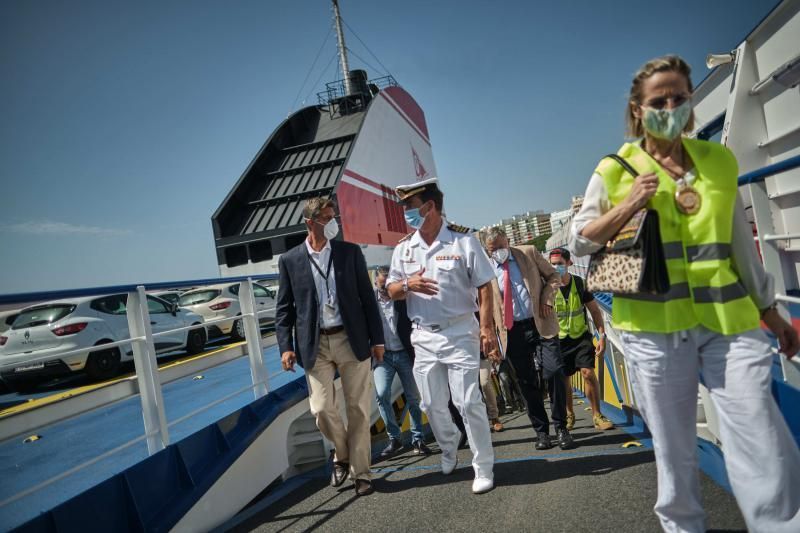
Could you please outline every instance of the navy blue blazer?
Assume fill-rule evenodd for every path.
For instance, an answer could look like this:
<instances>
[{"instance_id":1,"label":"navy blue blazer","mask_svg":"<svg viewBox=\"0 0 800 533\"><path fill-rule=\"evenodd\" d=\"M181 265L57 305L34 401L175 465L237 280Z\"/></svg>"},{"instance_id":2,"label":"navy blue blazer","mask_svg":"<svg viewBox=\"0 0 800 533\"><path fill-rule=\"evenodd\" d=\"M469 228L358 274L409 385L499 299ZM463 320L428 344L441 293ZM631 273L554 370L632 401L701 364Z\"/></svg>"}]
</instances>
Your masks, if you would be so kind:
<instances>
[{"instance_id":1,"label":"navy blue blazer","mask_svg":"<svg viewBox=\"0 0 800 533\"><path fill-rule=\"evenodd\" d=\"M276 334L280 352L294 351L300 366L307 370L314 367L319 346L319 303L306 246L305 241L279 257L279 285L276 309ZM336 284L337 300L344 327L354 354L360 361L371 357L371 346L384 344L383 330L378 307L361 249L355 244L336 240L330 241L332 262Z\"/></svg>"}]
</instances>

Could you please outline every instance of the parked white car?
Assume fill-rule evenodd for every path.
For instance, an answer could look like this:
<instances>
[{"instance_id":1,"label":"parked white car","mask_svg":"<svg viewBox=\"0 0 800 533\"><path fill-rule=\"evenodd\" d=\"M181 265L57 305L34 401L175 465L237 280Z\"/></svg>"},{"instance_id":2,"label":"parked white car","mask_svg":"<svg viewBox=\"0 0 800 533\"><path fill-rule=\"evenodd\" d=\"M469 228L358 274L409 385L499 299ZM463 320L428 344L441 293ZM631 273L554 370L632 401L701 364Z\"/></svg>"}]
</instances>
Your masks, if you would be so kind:
<instances>
[{"instance_id":1,"label":"parked white car","mask_svg":"<svg viewBox=\"0 0 800 533\"><path fill-rule=\"evenodd\" d=\"M0 334L9 329L14 320L19 313L19 310L10 310L6 311L0 312Z\"/></svg>"},{"instance_id":2,"label":"parked white car","mask_svg":"<svg viewBox=\"0 0 800 533\"><path fill-rule=\"evenodd\" d=\"M133 358L132 348L129 344L104 350L87 351L61 357L63 353L82 348L90 348L130 338L126 307L127 293L97 297L86 297L43 303L23 309L13 322L11 328L0 336L0 376L12 388L21 389L28 388L46 378L84 371L93 379L99 380L111 378L118 373L121 363ZM193 325L202 326L204 320L202 316L179 308L149 294L147 299L152 331L156 333ZM203 326L194 329L172 333L154 338L155 347L158 354L184 349L191 354L203 351L208 334Z\"/></svg>"},{"instance_id":3,"label":"parked white car","mask_svg":"<svg viewBox=\"0 0 800 533\"><path fill-rule=\"evenodd\" d=\"M184 291L176 290L165 290L161 291L157 291L148 293L159 298L166 301L171 304L178 305L179 300L181 295Z\"/></svg>"},{"instance_id":4,"label":"parked white car","mask_svg":"<svg viewBox=\"0 0 800 533\"><path fill-rule=\"evenodd\" d=\"M235 319L242 314L238 295L240 283L227 283L208 286L183 293L180 298L179 303L181 308L200 314L208 321L216 319L231 318L231 320L208 326L209 334L217 333L224 335L230 335L232 339L238 341L244 339L244 329L241 319ZM263 325L274 323L276 303L275 292L255 283L253 289L257 311L267 311L259 316L259 323Z\"/></svg>"}]
</instances>

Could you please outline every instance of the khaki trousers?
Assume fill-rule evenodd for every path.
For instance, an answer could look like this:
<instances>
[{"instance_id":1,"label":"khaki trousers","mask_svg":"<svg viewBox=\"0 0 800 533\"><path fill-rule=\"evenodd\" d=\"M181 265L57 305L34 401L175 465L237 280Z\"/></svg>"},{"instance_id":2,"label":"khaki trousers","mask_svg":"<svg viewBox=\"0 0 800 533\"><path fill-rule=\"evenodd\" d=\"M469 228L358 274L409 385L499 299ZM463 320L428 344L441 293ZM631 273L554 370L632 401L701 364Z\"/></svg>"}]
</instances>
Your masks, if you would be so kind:
<instances>
[{"instance_id":1,"label":"khaki trousers","mask_svg":"<svg viewBox=\"0 0 800 533\"><path fill-rule=\"evenodd\" d=\"M370 479L371 446L370 427L370 412L374 389L371 373L371 359L359 361L352 352L346 333L342 331L331 335L320 334L319 350L313 368L305 371L309 388L310 409L320 431L335 447L334 460L338 462L349 462L351 479ZM342 419L334 379L337 369L341 378L341 392L344 397L347 424Z\"/></svg>"}]
</instances>

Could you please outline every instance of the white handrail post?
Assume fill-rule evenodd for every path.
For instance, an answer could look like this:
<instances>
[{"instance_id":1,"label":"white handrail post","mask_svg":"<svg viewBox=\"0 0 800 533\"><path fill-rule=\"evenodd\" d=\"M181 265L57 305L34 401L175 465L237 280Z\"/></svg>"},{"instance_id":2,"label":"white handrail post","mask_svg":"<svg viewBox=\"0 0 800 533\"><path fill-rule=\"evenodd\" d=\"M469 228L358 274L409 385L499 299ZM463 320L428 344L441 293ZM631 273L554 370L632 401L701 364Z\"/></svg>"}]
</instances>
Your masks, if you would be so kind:
<instances>
[{"instance_id":1,"label":"white handrail post","mask_svg":"<svg viewBox=\"0 0 800 533\"><path fill-rule=\"evenodd\" d=\"M777 294L786 294L785 280L783 274L783 269L778 241L765 239L769 235L775 234L775 228L768 194L765 181L747 185L751 198L753 215L758 235L758 242L765 270L773 275L774 281L774 288ZM779 357L784 381L789 383L796 387L800 385L800 370L784 357ZM782 317L791 323L791 317L786 303L778 300L778 310Z\"/></svg>"},{"instance_id":2,"label":"white handrail post","mask_svg":"<svg viewBox=\"0 0 800 533\"><path fill-rule=\"evenodd\" d=\"M268 374L263 359L263 354L257 307L254 295L252 280L248 279L240 283L239 296L242 313L242 322L248 349L252 381L254 385L255 400L268 393Z\"/></svg>"},{"instance_id":3,"label":"white handrail post","mask_svg":"<svg viewBox=\"0 0 800 533\"><path fill-rule=\"evenodd\" d=\"M158 369L146 294L143 286L137 286L137 291L128 293L127 306L127 315L131 337L141 339L132 341L134 362L142 407L142 413L149 455L152 455L169 445L169 436Z\"/></svg>"}]
</instances>

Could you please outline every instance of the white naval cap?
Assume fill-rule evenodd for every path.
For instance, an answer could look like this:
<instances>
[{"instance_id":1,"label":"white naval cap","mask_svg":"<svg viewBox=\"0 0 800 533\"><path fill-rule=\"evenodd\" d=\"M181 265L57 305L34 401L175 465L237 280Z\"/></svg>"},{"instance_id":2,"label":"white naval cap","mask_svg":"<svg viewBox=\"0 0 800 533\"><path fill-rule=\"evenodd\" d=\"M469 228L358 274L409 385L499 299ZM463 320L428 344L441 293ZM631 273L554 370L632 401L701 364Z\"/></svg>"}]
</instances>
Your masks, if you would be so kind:
<instances>
[{"instance_id":1,"label":"white naval cap","mask_svg":"<svg viewBox=\"0 0 800 533\"><path fill-rule=\"evenodd\" d=\"M397 186L395 189L397 195L401 201L405 201L415 195L423 192L427 190L438 190L438 180L435 176L427 179L410 184Z\"/></svg>"}]
</instances>

